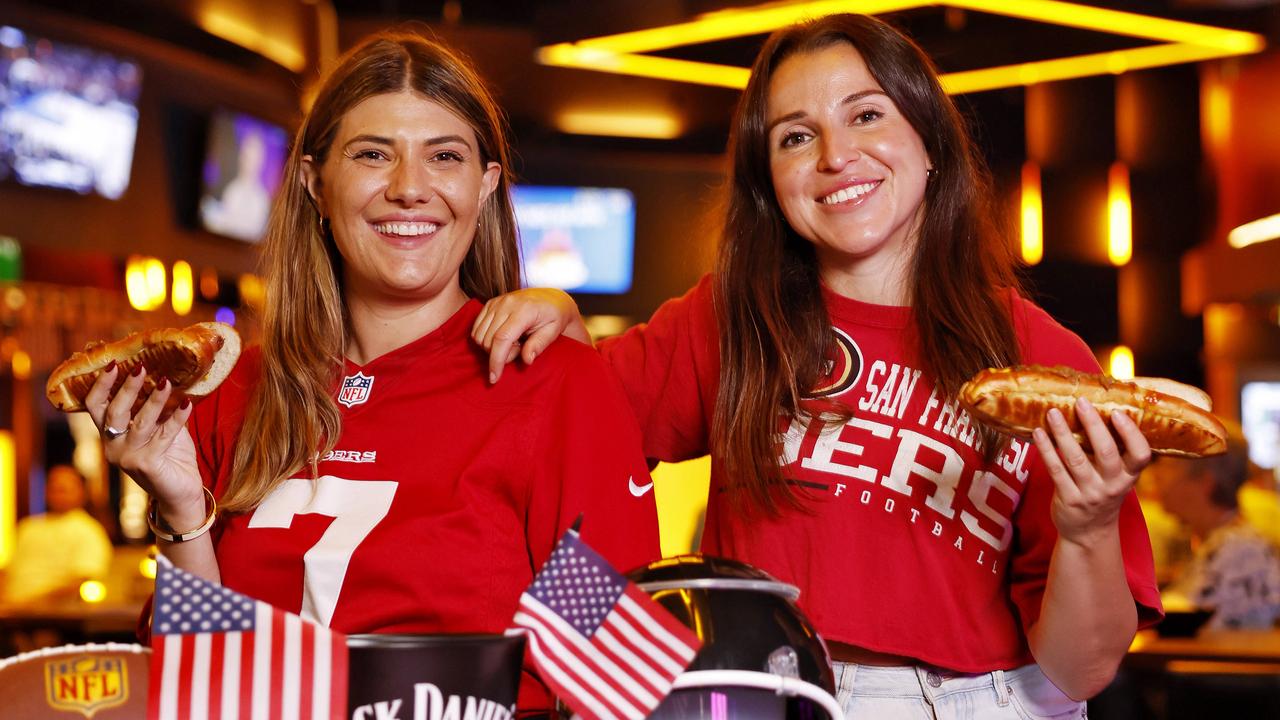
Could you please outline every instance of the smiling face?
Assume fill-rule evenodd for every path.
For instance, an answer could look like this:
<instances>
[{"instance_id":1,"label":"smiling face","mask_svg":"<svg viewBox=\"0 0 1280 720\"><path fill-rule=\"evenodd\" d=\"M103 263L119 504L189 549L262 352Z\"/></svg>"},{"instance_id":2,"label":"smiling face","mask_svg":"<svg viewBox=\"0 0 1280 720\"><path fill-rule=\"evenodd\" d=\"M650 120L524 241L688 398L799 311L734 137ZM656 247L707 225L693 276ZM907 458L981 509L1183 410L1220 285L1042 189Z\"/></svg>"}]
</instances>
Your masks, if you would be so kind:
<instances>
[{"instance_id":1,"label":"smiling face","mask_svg":"<svg viewBox=\"0 0 1280 720\"><path fill-rule=\"evenodd\" d=\"M442 301L460 304L465 297L459 283L459 269L475 236L481 205L496 187L501 170L498 163L483 164L474 132L462 118L442 105L411 91L375 95L354 106L341 120L324 163L317 166L311 157L304 158L304 178L322 217L328 218L333 237L342 258L344 286L348 297L368 301Z\"/></svg>"},{"instance_id":2,"label":"smiling face","mask_svg":"<svg viewBox=\"0 0 1280 720\"><path fill-rule=\"evenodd\" d=\"M923 201L930 162L923 141L869 71L860 53L847 43L838 42L827 47L790 56L780 63L770 81L766 109L771 174L776 198L787 221L797 233L814 244L823 277L836 291L856 296L866 293L846 290L853 278L890 278L900 289L924 212Z\"/></svg>"}]
</instances>

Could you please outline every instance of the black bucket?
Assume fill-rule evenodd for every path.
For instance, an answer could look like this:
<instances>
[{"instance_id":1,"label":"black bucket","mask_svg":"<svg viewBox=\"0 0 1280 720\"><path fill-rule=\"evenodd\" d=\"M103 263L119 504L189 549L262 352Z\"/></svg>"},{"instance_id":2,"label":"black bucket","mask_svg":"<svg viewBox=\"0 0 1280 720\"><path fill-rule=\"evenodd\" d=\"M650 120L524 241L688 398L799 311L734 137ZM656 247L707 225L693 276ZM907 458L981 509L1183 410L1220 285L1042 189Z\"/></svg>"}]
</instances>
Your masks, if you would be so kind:
<instances>
[{"instance_id":1,"label":"black bucket","mask_svg":"<svg viewBox=\"0 0 1280 720\"><path fill-rule=\"evenodd\" d=\"M374 720L381 717L481 717L499 720L511 717L515 711L525 645L525 636L481 635L374 635L350 635L347 643L349 651L348 717L352 720Z\"/></svg>"}]
</instances>

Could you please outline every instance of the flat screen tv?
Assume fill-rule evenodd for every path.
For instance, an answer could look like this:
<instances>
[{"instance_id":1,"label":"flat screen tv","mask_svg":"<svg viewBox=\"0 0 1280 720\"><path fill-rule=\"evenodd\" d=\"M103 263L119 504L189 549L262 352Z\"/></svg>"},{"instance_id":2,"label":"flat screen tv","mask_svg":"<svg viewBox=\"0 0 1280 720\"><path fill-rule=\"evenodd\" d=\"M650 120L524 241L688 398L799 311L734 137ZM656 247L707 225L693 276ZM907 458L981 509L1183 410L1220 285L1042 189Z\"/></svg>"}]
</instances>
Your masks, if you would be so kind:
<instances>
[{"instance_id":1,"label":"flat screen tv","mask_svg":"<svg viewBox=\"0 0 1280 720\"><path fill-rule=\"evenodd\" d=\"M1241 387L1241 423L1243 432L1249 444L1250 459L1261 468L1276 469L1280 462L1280 380L1245 382Z\"/></svg>"},{"instance_id":2,"label":"flat screen tv","mask_svg":"<svg viewBox=\"0 0 1280 720\"><path fill-rule=\"evenodd\" d=\"M202 227L212 232L247 242L259 242L265 231L273 199L279 189L288 150L288 135L282 127L244 113L220 110L211 116L201 175L201 188L198 213Z\"/></svg>"},{"instance_id":3,"label":"flat screen tv","mask_svg":"<svg viewBox=\"0 0 1280 720\"><path fill-rule=\"evenodd\" d=\"M621 294L629 292L632 282L635 216L635 203L632 193L626 189L519 185L513 191L523 262L523 280L526 286L553 287L576 293L603 294Z\"/></svg>"},{"instance_id":4,"label":"flat screen tv","mask_svg":"<svg viewBox=\"0 0 1280 720\"><path fill-rule=\"evenodd\" d=\"M122 196L129 184L138 120L137 103L141 87L142 71L135 62L94 49L53 41L12 26L0 26L0 177L13 179L24 185L58 188L115 199Z\"/></svg>"}]
</instances>

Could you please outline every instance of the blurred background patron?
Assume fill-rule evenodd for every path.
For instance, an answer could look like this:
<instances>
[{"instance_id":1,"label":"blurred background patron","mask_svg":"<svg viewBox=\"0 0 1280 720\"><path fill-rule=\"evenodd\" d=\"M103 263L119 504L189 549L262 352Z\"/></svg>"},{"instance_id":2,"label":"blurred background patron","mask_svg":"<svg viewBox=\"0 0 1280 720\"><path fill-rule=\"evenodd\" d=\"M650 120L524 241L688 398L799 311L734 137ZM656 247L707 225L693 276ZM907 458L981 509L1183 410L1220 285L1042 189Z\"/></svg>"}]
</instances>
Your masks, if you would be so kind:
<instances>
[{"instance_id":1,"label":"blurred background patron","mask_svg":"<svg viewBox=\"0 0 1280 720\"><path fill-rule=\"evenodd\" d=\"M1165 458L1156 463L1156 486L1159 499L1165 510L1186 525L1192 536L1194 550L1190 560L1165 592L1165 605L1172 610L1188 605L1215 610L1207 629L1271 629L1280 613L1280 556L1270 539L1242 513L1239 499L1241 490L1249 476L1248 446L1238 427L1229 425L1228 451L1224 455L1193 460Z\"/></svg>"},{"instance_id":2,"label":"blurred background patron","mask_svg":"<svg viewBox=\"0 0 1280 720\"><path fill-rule=\"evenodd\" d=\"M102 579L107 575L112 557L112 545L103 526L84 509L87 497L85 479L77 470L67 465L55 465L49 471L46 486L47 512L26 517L17 524L14 555L0 588L0 596L6 603L28 603L65 596L76 596L81 582L91 579Z\"/></svg>"}]
</instances>

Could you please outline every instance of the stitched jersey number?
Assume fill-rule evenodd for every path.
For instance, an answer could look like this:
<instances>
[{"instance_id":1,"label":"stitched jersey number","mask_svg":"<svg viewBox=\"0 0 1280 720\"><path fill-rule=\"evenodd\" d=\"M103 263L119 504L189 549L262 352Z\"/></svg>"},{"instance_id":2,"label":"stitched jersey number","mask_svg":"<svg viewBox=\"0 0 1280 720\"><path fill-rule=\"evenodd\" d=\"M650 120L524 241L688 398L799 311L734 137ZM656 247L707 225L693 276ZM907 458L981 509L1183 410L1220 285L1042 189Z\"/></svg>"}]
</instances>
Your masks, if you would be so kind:
<instances>
[{"instance_id":1,"label":"stitched jersey number","mask_svg":"<svg viewBox=\"0 0 1280 720\"><path fill-rule=\"evenodd\" d=\"M329 627L352 554L359 545L388 512L398 485L396 481L357 481L326 475L314 481L303 479L288 479L257 507L248 523L249 528L289 528L295 515L316 514L333 517L333 521L315 545L304 554L304 582L301 615Z\"/></svg>"}]
</instances>

